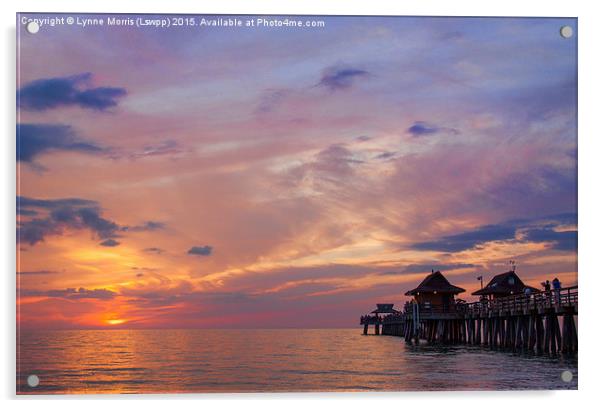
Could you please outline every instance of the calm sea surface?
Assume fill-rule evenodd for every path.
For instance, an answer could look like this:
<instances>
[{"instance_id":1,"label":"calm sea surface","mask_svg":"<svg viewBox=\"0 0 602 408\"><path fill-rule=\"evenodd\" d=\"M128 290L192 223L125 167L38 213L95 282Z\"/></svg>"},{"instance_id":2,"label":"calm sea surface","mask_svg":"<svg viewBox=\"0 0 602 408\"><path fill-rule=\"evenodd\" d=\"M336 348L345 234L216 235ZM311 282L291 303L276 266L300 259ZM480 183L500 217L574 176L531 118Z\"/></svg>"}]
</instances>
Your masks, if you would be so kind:
<instances>
[{"instance_id":1,"label":"calm sea surface","mask_svg":"<svg viewBox=\"0 0 602 408\"><path fill-rule=\"evenodd\" d=\"M420 345L406 345L401 338L385 336L362 336L360 327L356 329L330 330L286 329L282 330L97 330L23 332L18 344L17 369L17 392L22 393L166 393L237 392L416 390L499 390L522 389L575 389L577 385L577 359L540 357L488 350L480 347L458 346L451 347ZM40 383L35 389L27 386L27 378L31 373L40 377ZM575 376L570 383L562 382L561 373L569 369Z\"/></svg>"}]
</instances>

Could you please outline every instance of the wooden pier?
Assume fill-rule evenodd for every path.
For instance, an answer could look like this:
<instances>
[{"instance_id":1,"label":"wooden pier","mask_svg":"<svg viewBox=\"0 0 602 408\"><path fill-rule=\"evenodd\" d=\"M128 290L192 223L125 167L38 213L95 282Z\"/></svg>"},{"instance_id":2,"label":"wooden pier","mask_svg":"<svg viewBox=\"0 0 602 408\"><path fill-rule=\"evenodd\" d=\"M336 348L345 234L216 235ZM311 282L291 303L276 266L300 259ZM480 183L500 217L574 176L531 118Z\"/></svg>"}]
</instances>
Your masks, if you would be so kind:
<instances>
[{"instance_id":1,"label":"wooden pier","mask_svg":"<svg viewBox=\"0 0 602 408\"><path fill-rule=\"evenodd\" d=\"M388 309L364 316L359 320L364 328L364 334L368 334L369 326L375 326L374 334L390 335L403 337L409 343L424 340L430 343L483 345L491 348L518 351L530 351L540 354L575 353L577 349L577 329L575 320L578 309L578 286L541 292L512 295L490 299L484 298L476 302L468 303L458 300L441 304L435 304L428 302L417 302L416 298L406 304L401 312L394 311L392 304L387 304Z\"/></svg>"}]
</instances>

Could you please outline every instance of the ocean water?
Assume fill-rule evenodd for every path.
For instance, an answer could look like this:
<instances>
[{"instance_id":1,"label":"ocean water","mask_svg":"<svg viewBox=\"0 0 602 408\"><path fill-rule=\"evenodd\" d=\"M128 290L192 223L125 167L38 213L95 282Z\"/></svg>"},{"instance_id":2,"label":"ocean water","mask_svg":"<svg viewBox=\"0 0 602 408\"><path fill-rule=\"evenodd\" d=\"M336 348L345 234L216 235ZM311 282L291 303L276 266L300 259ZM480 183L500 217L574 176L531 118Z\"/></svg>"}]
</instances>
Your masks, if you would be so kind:
<instances>
[{"instance_id":1,"label":"ocean water","mask_svg":"<svg viewBox=\"0 0 602 408\"><path fill-rule=\"evenodd\" d=\"M21 332L17 345L17 392L22 394L35 393L188 393L223 392L378 391L577 389L577 358L547 357L496 351L474 346L455 346L407 345L399 337L362 335L360 327L353 329L213 330L91 330ZM27 376L36 374L41 381L35 389L27 386ZM570 383L563 382L560 374L569 369L574 376Z\"/></svg>"}]
</instances>

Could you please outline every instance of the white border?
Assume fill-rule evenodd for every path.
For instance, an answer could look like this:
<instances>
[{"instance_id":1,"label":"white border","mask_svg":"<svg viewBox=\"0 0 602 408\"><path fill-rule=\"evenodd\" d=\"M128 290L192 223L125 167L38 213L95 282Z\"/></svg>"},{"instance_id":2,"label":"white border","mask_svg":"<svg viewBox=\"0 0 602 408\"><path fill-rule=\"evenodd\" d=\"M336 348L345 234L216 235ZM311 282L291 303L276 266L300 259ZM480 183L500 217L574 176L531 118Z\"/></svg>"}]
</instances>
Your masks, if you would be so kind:
<instances>
[{"instance_id":1,"label":"white border","mask_svg":"<svg viewBox=\"0 0 602 408\"><path fill-rule=\"evenodd\" d=\"M199 404L195 401L256 407L277 406L284 402L292 408L310 403L325 406L334 401L352 407L404 405L463 405L467 407L502 407L519 404L572 407L595 400L601 363L597 344L601 338L599 291L601 279L597 276L601 271L598 245L602 228L600 213L602 207L599 174L602 174L600 110L600 74L602 67L598 41L602 38L602 16L596 12L594 1L541 1L507 0L503 1L439 0L385 1L327 0L223 0L219 1L197 0L148 0L140 1L104 0L100 2L69 0L23 0L11 3L5 0L1 4L2 35L2 75L4 93L0 109L4 126L1 190L3 194L1 225L2 274L4 291L1 338L3 355L0 373L1 398L27 406L40 403L42 398L18 398L14 397L15 369L15 331L14 326L15 268L15 137L15 13L19 11L42 12L108 12L274 14L304 14L510 16L579 17L579 278L581 289L579 336L579 391L565 392L452 392L396 393L306 394L254 394L88 397L84 404L94 406L124 406L133 402L159 406L173 400L185 405ZM82 404L81 397L56 397L42 403L52 406Z\"/></svg>"}]
</instances>

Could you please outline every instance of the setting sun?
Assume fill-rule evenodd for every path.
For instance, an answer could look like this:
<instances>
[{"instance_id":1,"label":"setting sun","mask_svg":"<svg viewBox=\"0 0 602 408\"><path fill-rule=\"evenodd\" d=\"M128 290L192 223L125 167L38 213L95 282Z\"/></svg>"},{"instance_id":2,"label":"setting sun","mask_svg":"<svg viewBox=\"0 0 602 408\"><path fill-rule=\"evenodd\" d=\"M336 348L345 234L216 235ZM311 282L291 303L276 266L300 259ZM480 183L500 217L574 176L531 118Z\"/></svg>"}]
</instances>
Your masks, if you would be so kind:
<instances>
[{"instance_id":1,"label":"setting sun","mask_svg":"<svg viewBox=\"0 0 602 408\"><path fill-rule=\"evenodd\" d=\"M126 320L122 319L108 319L110 320L106 320L106 323L110 325L118 325L122 324L126 322Z\"/></svg>"}]
</instances>

